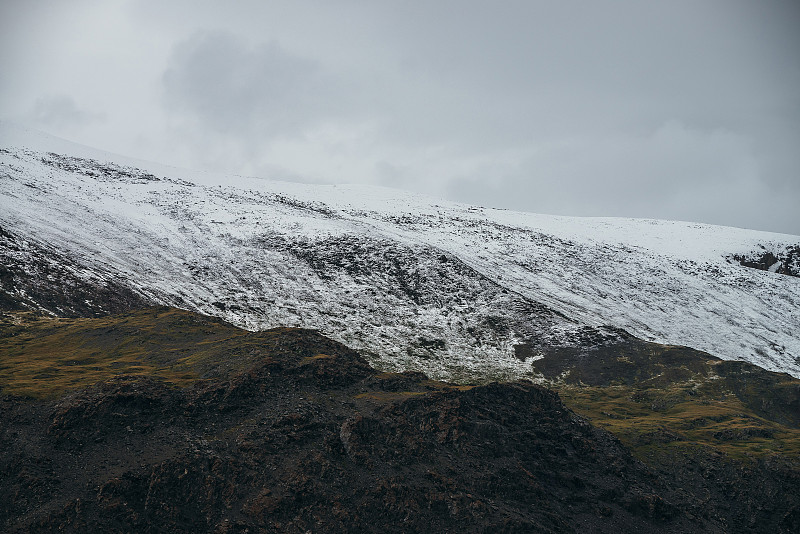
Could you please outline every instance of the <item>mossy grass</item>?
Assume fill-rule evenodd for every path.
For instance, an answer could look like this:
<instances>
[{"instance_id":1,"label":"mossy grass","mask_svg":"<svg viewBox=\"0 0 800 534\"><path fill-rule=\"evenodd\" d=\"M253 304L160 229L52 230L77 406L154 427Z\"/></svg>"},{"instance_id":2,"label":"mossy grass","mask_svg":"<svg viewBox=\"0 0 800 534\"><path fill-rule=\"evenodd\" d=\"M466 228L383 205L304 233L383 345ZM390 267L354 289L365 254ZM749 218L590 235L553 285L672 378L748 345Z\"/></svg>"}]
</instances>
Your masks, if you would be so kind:
<instances>
[{"instance_id":1,"label":"mossy grass","mask_svg":"<svg viewBox=\"0 0 800 534\"><path fill-rule=\"evenodd\" d=\"M659 388L639 388L628 386L589 386L568 385L557 387L560 396L567 406L596 425L612 433L634 452L642 460L652 459L655 451L665 451L670 448L718 451L732 458L741 459L777 454L800 458L800 429L781 424L757 414L732 392L722 393L717 383L706 388L693 383Z\"/></svg>"},{"instance_id":2,"label":"mossy grass","mask_svg":"<svg viewBox=\"0 0 800 534\"><path fill-rule=\"evenodd\" d=\"M118 375L143 375L161 379L178 387L186 387L209 375L225 373L225 366L232 367L259 356L259 342L272 334L268 332L253 334L234 327L219 320L172 308L159 307L140 310L122 315L100 318L54 318L28 313L7 313L0 317L0 393L39 399L55 398L69 391L84 388Z\"/></svg>"}]
</instances>

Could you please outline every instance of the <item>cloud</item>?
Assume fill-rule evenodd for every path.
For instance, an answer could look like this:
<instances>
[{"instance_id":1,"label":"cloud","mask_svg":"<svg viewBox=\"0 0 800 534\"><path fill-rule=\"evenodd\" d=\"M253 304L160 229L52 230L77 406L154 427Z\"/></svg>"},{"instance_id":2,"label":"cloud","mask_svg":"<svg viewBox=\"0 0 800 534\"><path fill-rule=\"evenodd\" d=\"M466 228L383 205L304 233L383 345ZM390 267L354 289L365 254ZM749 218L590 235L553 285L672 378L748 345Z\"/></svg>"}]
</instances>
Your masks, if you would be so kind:
<instances>
[{"instance_id":1,"label":"cloud","mask_svg":"<svg viewBox=\"0 0 800 534\"><path fill-rule=\"evenodd\" d=\"M199 126L232 136L243 137L251 136L268 137L297 135L307 128L336 114L339 109L343 95L337 92L337 82L314 61L291 54L274 41L262 44L252 45L228 32L213 32L201 31L175 46L171 55L168 68L163 76L164 102L167 112L172 115L183 115L195 121Z\"/></svg>"},{"instance_id":2,"label":"cloud","mask_svg":"<svg viewBox=\"0 0 800 534\"><path fill-rule=\"evenodd\" d=\"M96 122L102 122L105 118L105 114L92 112L79 108L71 96L61 94L41 97L36 100L33 109L29 115L31 120L42 127L60 130L86 126Z\"/></svg>"},{"instance_id":3,"label":"cloud","mask_svg":"<svg viewBox=\"0 0 800 534\"><path fill-rule=\"evenodd\" d=\"M371 127L368 108L360 97L367 91L358 85L357 76L341 72L333 73L317 61L291 52L275 40L251 42L228 31L199 31L174 45L161 78L163 108L170 120L173 138L180 139L188 160L198 161L216 170L246 174L264 173L268 176L319 182L339 181L343 176L330 170L342 165L342 154L347 153L351 159L344 167L364 168L357 159L369 160L371 155L358 148L361 139Z\"/></svg>"},{"instance_id":4,"label":"cloud","mask_svg":"<svg viewBox=\"0 0 800 534\"><path fill-rule=\"evenodd\" d=\"M800 233L800 213L787 199L800 198L800 58L800 7L784 0L679 0L661 3L620 0L600 2L513 0L496 5L477 0L354 2L265 2L246 0L222 7L215 2L131 0L121 2L33 0L0 6L0 68L0 114L9 117L27 109L33 125L85 144L174 165L308 181L376 183L485 204L538 212L680 218Z\"/></svg>"},{"instance_id":5,"label":"cloud","mask_svg":"<svg viewBox=\"0 0 800 534\"><path fill-rule=\"evenodd\" d=\"M557 214L678 219L720 224L736 224L747 227L791 228L799 222L791 197L784 197L762 178L762 170L751 137L722 129L708 131L691 127L672 119L647 135L626 135L574 138L499 158L500 163L486 164L481 170L486 175L456 176L450 180L448 194L463 201L490 206Z\"/></svg>"}]
</instances>

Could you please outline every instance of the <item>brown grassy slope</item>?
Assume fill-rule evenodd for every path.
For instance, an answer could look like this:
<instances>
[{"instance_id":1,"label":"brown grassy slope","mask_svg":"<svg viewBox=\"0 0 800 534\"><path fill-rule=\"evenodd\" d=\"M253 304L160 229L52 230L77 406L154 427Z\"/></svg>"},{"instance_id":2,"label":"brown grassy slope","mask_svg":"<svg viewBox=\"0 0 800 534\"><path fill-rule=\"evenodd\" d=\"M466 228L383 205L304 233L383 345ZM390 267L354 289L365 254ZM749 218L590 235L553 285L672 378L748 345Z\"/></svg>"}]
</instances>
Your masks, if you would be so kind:
<instances>
[{"instance_id":1,"label":"brown grassy slope","mask_svg":"<svg viewBox=\"0 0 800 534\"><path fill-rule=\"evenodd\" d=\"M545 376L570 408L617 436L642 459L652 458L653 452L672 449L720 452L732 457L761 456L777 454L800 458L800 381L786 374L770 372L745 362L723 361L706 353L683 347L669 346L630 339L624 342L611 344L592 351L562 350L548 355L534 364Z\"/></svg>"},{"instance_id":2,"label":"brown grassy slope","mask_svg":"<svg viewBox=\"0 0 800 534\"><path fill-rule=\"evenodd\" d=\"M173 308L153 307L118 315L99 318L53 318L25 312L6 313L0 317L0 392L40 399L57 397L69 391L83 388L118 375L141 375L153 377L177 386L186 386L204 378L226 375L232 370L241 370L261 354L262 350L282 329L257 333L251 333L232 326L220 320Z\"/></svg>"}]
</instances>

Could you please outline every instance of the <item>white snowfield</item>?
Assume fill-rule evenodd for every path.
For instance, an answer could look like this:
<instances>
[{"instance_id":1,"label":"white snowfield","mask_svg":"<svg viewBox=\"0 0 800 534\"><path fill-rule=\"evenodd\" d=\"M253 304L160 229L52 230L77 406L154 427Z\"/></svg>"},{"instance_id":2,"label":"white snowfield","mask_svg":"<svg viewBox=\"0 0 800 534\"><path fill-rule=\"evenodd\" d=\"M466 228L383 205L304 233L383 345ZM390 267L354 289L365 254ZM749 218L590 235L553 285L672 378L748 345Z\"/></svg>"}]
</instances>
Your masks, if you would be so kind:
<instances>
[{"instance_id":1,"label":"white snowfield","mask_svg":"<svg viewBox=\"0 0 800 534\"><path fill-rule=\"evenodd\" d=\"M81 266L75 275L121 280L152 301L201 311L253 330L285 325L314 328L365 353L380 369L420 370L436 378L457 380L475 376L535 378L530 365L541 345L584 343L590 333L613 336L611 327L622 328L642 339L700 349L724 359L743 360L800 378L800 278L763 270L742 267L732 256L767 250L777 255L800 242L797 236L683 222L633 219L561 217L480 208L377 187L308 185L189 171L123 158L7 124L0 124L0 226L26 240L69 257Z\"/></svg>"}]
</instances>

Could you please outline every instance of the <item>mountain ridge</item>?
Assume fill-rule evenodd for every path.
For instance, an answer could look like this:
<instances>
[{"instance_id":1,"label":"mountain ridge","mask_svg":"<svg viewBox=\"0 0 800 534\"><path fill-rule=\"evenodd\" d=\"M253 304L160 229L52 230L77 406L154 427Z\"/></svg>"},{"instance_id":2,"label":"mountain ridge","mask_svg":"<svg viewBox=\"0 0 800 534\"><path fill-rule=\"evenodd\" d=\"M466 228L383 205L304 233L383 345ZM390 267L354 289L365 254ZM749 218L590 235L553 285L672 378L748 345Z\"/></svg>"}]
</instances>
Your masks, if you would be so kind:
<instances>
[{"instance_id":1,"label":"mountain ridge","mask_svg":"<svg viewBox=\"0 0 800 534\"><path fill-rule=\"evenodd\" d=\"M420 373L380 373L356 352L316 332L291 327L250 333L215 318L165 306L94 318L54 318L32 312L0 312L0 528L12 532L250 532L264 529L282 532L427 532L433 529L484 532L599 532L640 530L650 532L794 532L800 523L798 496L800 433L796 423L759 418L748 406L718 400L734 382L725 377L708 381L718 388L690 395L690 410L666 410L647 397L609 408L619 399L617 386L552 391L526 381L463 386L432 381ZM609 434L575 413L587 412L594 424L610 408L616 425ZM671 420L652 430L630 407ZM683 360L693 368L701 356L688 351ZM649 364L673 364L675 359L657 356ZM761 371L773 383L789 377ZM799 394L800 380L788 380ZM639 350L643 364L650 357Z\"/></svg>"},{"instance_id":2,"label":"mountain ridge","mask_svg":"<svg viewBox=\"0 0 800 534\"><path fill-rule=\"evenodd\" d=\"M25 136L0 127L0 185L2 189L0 223L7 233L72 262L78 276L118 283L150 303L176 306L218 316L252 330L284 325L315 328L364 352L372 363L385 370L418 370L437 378L466 381L477 376L537 378L533 363L547 346L582 346L591 353L593 339L613 338L618 328L650 341L691 346L726 359L750 361L765 368L800 376L800 285L795 277L741 266L742 259L767 252L778 259L800 243L800 237L671 221L557 217L515 213L437 201L386 189L351 186L312 186L236 177L236 183L211 185L210 175L138 163L142 168L112 162L109 154L74 149L81 157L47 151L48 146L65 152L65 145L41 136L26 149ZM25 289L3 285L6 295Z\"/></svg>"}]
</instances>

